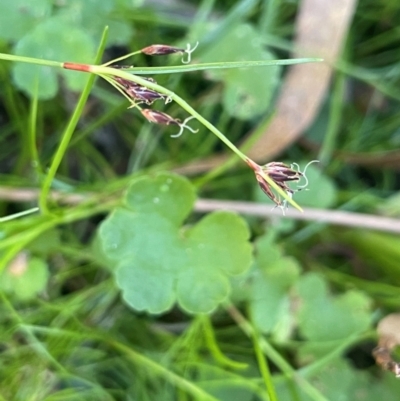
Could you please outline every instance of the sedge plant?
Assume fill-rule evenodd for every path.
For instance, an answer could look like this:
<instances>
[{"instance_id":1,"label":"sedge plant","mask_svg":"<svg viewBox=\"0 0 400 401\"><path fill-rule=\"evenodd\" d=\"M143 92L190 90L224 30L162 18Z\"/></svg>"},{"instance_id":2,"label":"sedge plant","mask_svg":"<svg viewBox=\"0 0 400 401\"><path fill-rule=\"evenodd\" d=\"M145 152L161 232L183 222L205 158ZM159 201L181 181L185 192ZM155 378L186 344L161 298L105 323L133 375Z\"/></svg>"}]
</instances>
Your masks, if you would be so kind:
<instances>
[{"instance_id":1,"label":"sedge plant","mask_svg":"<svg viewBox=\"0 0 400 401\"><path fill-rule=\"evenodd\" d=\"M155 74L178 73L190 71L231 68L262 67L273 65L284 65L320 61L320 59L311 58L280 60L234 62L190 64L191 56L197 45L192 49L189 44L186 49L162 44L155 44L102 64L85 64L70 62L61 62L4 54L0 54L0 59L10 61L28 63L50 67L67 69L92 74L92 79L88 86L90 90L94 77L100 77L109 83L129 101L129 108L136 108L148 122L163 125L172 125L178 128L177 134L171 136L175 138L180 137L185 129L193 133L198 132L187 123L192 120L196 120L206 127L211 133L215 135L249 167L253 170L257 181L263 191L283 212L289 203L302 212L301 208L292 198L293 194L305 188L303 186L293 189L287 184L292 181L299 182L305 174L298 169L280 162L271 162L265 165L259 165L242 152L219 130L201 115L177 94L160 85L152 78L142 75ZM66 151L79 117L79 112L74 114L43 181L39 198L39 207L42 214L49 214L48 199L51 186L63 156ZM116 65L116 63L140 53L152 56L159 56L175 54L183 54L188 57L182 60L183 65L168 67L147 68ZM160 100L166 103L175 102L190 115L182 121L165 113L149 107ZM87 98L89 90L85 90L80 98L77 110L81 110ZM104 49L105 39L105 34L100 48ZM103 52L99 51L97 61Z\"/></svg>"}]
</instances>

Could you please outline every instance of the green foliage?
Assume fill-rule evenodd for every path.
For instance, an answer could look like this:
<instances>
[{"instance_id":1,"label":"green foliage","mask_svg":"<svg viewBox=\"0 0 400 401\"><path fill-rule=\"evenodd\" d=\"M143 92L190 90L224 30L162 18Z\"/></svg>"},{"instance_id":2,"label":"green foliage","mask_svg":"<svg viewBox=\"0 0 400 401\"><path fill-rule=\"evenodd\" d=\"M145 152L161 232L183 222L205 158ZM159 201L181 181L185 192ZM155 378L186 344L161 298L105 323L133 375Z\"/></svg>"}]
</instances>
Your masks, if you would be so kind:
<instances>
[{"instance_id":1,"label":"green foliage","mask_svg":"<svg viewBox=\"0 0 400 401\"><path fill-rule=\"evenodd\" d=\"M400 390L400 385L399 381L392 377L386 377L381 380L377 380L376 378L372 378L366 373L353 368L349 362L343 359L338 359L331 362L330 366L322 369L311 379L319 388L323 388L324 393L327 400L336 400L340 399L344 401L372 401L383 397L388 400L392 401L396 401L396 392ZM293 389L286 384L280 383L277 387L278 394L280 400L292 399ZM305 401L310 401L312 398L308 396L300 389L296 388L296 395L298 400Z\"/></svg>"},{"instance_id":2,"label":"green foliage","mask_svg":"<svg viewBox=\"0 0 400 401\"><path fill-rule=\"evenodd\" d=\"M122 290L125 301L133 308L154 313L160 313L169 310L176 301L184 310L194 313L213 311L229 295L230 287L227 275L239 274L246 270L251 261L251 247L248 242L249 232L243 220L234 214L223 212L212 213L190 228L182 228L181 224L193 207L194 199L194 190L190 183L180 177L163 173L154 177L135 180L130 186L125 197L124 207L117 208L101 226L99 233L104 254L111 260L118 285Z\"/></svg>"},{"instance_id":3,"label":"green foliage","mask_svg":"<svg viewBox=\"0 0 400 401\"><path fill-rule=\"evenodd\" d=\"M38 57L58 61L72 60L77 62L82 61L93 60L94 52L93 42L88 34L59 18L53 17L39 25L33 30L19 41L15 49L16 54L31 57ZM33 97L37 88L39 99L48 99L54 97L58 90L57 74L55 70L48 67L36 66L32 66L24 64L17 64L14 69L13 76L16 85ZM73 90L81 90L87 79L83 74L67 71L62 71L62 75L66 80L67 85Z\"/></svg>"},{"instance_id":4,"label":"green foliage","mask_svg":"<svg viewBox=\"0 0 400 401\"><path fill-rule=\"evenodd\" d=\"M398 244L398 236L394 235L372 232L360 232L357 236L353 236L348 233L343 233L343 239L348 243L352 244L365 259L372 263L377 271L383 271L389 282L398 284L400 283L399 279L400 267L398 262L400 259L400 250Z\"/></svg>"},{"instance_id":5,"label":"green foliage","mask_svg":"<svg viewBox=\"0 0 400 401\"><path fill-rule=\"evenodd\" d=\"M323 348L325 352L335 345L332 341L330 346L328 341L344 340L358 333L362 333L369 329L371 324L371 300L361 292L353 290L339 296L333 297L329 294L327 283L322 276L314 273L305 274L300 276L301 268L294 258L284 256L273 240L272 235L265 235L257 241L256 269L251 276L251 287L249 291L250 309L254 323L261 332L272 334L277 341L287 341L291 336L294 328L297 327L303 338L318 347L318 342L327 342ZM307 352L311 352L309 344Z\"/></svg>"},{"instance_id":6,"label":"green foliage","mask_svg":"<svg viewBox=\"0 0 400 401\"><path fill-rule=\"evenodd\" d=\"M16 42L28 32L46 19L50 15L52 6L52 1L48 0L40 0L33 2L27 2L24 0L17 0L15 1L1 2L0 7L0 37L4 40Z\"/></svg>"},{"instance_id":7,"label":"green foliage","mask_svg":"<svg viewBox=\"0 0 400 401\"><path fill-rule=\"evenodd\" d=\"M71 0L54 7L51 1L43 0L28 3L24 0L8 2L1 2L0 7L0 38L14 42L13 52L18 55L58 61L82 62L93 63L94 51L105 25L104 20L109 25L111 34L108 40L108 45L123 45L131 38L133 30L130 25L125 21L109 17L121 7L128 8L132 3L119 4L113 0L108 1L94 0ZM68 88L74 91L82 90L87 78L83 74L67 71L57 71L48 67L23 64L15 64L13 68L13 78L17 87L32 97L38 96L39 99L51 99L58 93L58 77L61 73Z\"/></svg>"},{"instance_id":8,"label":"green foliage","mask_svg":"<svg viewBox=\"0 0 400 401\"><path fill-rule=\"evenodd\" d=\"M297 200L298 198L302 205L310 207L329 208L335 204L337 200L337 189L333 180L321 171L315 164L312 164L306 168L306 176L309 183L313 185L295 195Z\"/></svg>"},{"instance_id":9,"label":"green foliage","mask_svg":"<svg viewBox=\"0 0 400 401\"><path fill-rule=\"evenodd\" d=\"M306 180L304 179L300 182L298 186L300 189L296 194L296 200L299 199L300 204L306 207L327 208L332 207L335 203L337 199L337 190L335 184L332 179L325 174L320 168L316 167L317 165L313 163L308 166L305 173L306 175ZM271 202L258 186L255 186L254 197L258 202L267 203L271 203ZM303 171L307 163L300 163L300 171ZM304 190L301 187L307 183L312 183L312 185L308 185ZM296 184L292 184L290 188L297 189Z\"/></svg>"},{"instance_id":10,"label":"green foliage","mask_svg":"<svg viewBox=\"0 0 400 401\"><path fill-rule=\"evenodd\" d=\"M357 291L349 291L345 294L334 299L329 296L326 284L322 278L314 274L309 274L304 276L300 279L296 289L299 299L300 306L299 311L299 327L302 334L305 338L314 341L327 341L347 338L353 334L366 331L369 327L371 322L370 307L370 300L363 294Z\"/></svg>"},{"instance_id":11,"label":"green foliage","mask_svg":"<svg viewBox=\"0 0 400 401\"><path fill-rule=\"evenodd\" d=\"M304 3L245 0L230 2L146 2L142 0L103 0L33 1L0 1L1 79L0 116L0 401L123 400L275 401L271 395L276 392L278 401L349 401L398 400L400 380L378 366L370 355L378 340L374 326L381 317L398 310L400 276L398 224L381 216L399 216L399 56L398 3L359 2L341 55L332 72L332 83L311 127L296 133L304 137L281 150L275 158L303 171L309 160L321 159L307 168L308 187L294 195L302 206L316 208L322 218L340 209L349 213L331 225L308 214L305 221L283 218L279 209L267 220L257 214L270 210L266 198L249 172L236 165L236 156L220 164L221 138L228 138L246 154L250 144L266 134L277 104L274 99L286 82L286 72L273 59L291 58L298 30L294 24ZM197 111L200 119L189 124L200 131L173 139L168 136L177 128L151 124L100 78L75 102L90 74L17 62L8 53L53 60L100 64L155 43L182 46L200 41L189 65L178 65L181 55L154 57L139 55L121 62L173 92L176 101L144 106L182 120ZM199 212L199 203L211 207L217 199L229 210L232 201L249 201L251 205L234 203L250 212L241 216L228 211ZM106 53L97 49L105 25L110 26ZM361 228L343 228L358 212L364 213ZM366 227L371 221L385 223L390 235ZM318 31L311 38L322 39Z\"/></svg>"},{"instance_id":12,"label":"green foliage","mask_svg":"<svg viewBox=\"0 0 400 401\"><path fill-rule=\"evenodd\" d=\"M227 112L233 117L246 120L255 117L268 110L276 88L278 84L280 69L279 65L268 69L268 74L262 69L234 69L209 73L210 77L215 80L222 80L224 83L223 105ZM228 61L257 60L272 60L276 58L271 52L264 48L259 32L250 25L246 24L241 24L232 28L220 39L216 45L211 47L202 57L203 62ZM236 46L231 46L233 42Z\"/></svg>"},{"instance_id":13,"label":"green foliage","mask_svg":"<svg viewBox=\"0 0 400 401\"><path fill-rule=\"evenodd\" d=\"M293 258L284 256L271 235L266 235L258 239L256 244L257 256L256 261L257 267L252 278L252 283L250 295L250 309L253 321L261 332L273 334L276 339L281 341L289 338L293 324L293 317L291 311L291 299L289 290L298 279L301 269L297 261Z\"/></svg>"},{"instance_id":14,"label":"green foliage","mask_svg":"<svg viewBox=\"0 0 400 401\"><path fill-rule=\"evenodd\" d=\"M20 254L8 268L1 273L0 278L0 289L7 293L15 295L16 298L20 300L26 300L33 299L42 291L46 288L49 276L49 273L47 265L43 260L35 257L30 258L23 254Z\"/></svg>"}]
</instances>

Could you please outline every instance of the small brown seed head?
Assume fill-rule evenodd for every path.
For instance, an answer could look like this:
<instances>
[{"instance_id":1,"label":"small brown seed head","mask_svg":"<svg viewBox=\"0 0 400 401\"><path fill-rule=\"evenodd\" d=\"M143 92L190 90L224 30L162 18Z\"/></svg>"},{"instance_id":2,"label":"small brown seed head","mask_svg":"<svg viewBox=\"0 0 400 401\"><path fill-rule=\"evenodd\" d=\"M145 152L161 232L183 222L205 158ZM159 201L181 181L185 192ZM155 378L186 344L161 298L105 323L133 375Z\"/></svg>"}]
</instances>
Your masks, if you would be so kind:
<instances>
[{"instance_id":1,"label":"small brown seed head","mask_svg":"<svg viewBox=\"0 0 400 401\"><path fill-rule=\"evenodd\" d=\"M140 50L142 53L148 55L166 55L179 53L181 54L185 53L185 49L180 48L162 44L156 44L144 48Z\"/></svg>"},{"instance_id":2,"label":"small brown seed head","mask_svg":"<svg viewBox=\"0 0 400 401\"><path fill-rule=\"evenodd\" d=\"M140 110L142 114L149 122L158 124L167 125L180 125L180 121L177 119L175 119L167 114L163 112L155 110L149 109L142 109Z\"/></svg>"},{"instance_id":3,"label":"small brown seed head","mask_svg":"<svg viewBox=\"0 0 400 401\"><path fill-rule=\"evenodd\" d=\"M258 183L263 192L278 206L281 206L285 205L285 200L283 203L279 196L274 193L270 185L264 177L267 176L286 193L291 196L299 189L293 189L288 186L287 182L295 181L299 181L303 175L300 171L294 170L292 167L280 162L272 162L265 165L261 166L249 159L246 163L253 169Z\"/></svg>"}]
</instances>

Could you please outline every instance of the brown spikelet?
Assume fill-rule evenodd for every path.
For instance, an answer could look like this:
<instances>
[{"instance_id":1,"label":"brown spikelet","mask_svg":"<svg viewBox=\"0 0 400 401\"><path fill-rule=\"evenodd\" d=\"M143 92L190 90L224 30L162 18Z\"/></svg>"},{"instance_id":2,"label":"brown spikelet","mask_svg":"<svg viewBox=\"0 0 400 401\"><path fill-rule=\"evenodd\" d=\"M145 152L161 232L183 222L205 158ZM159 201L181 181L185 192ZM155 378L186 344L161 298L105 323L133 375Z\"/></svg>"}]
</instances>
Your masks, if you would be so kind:
<instances>
[{"instance_id":1,"label":"brown spikelet","mask_svg":"<svg viewBox=\"0 0 400 401\"><path fill-rule=\"evenodd\" d=\"M174 118L163 112L155 110L149 109L142 109L140 110L142 114L149 122L158 124L167 125L180 125L180 120Z\"/></svg>"},{"instance_id":2,"label":"brown spikelet","mask_svg":"<svg viewBox=\"0 0 400 401\"><path fill-rule=\"evenodd\" d=\"M155 44L150 46L149 46L142 49L141 50L142 53L148 55L166 55L179 53L181 54L185 53L185 49L180 48L162 44Z\"/></svg>"}]
</instances>

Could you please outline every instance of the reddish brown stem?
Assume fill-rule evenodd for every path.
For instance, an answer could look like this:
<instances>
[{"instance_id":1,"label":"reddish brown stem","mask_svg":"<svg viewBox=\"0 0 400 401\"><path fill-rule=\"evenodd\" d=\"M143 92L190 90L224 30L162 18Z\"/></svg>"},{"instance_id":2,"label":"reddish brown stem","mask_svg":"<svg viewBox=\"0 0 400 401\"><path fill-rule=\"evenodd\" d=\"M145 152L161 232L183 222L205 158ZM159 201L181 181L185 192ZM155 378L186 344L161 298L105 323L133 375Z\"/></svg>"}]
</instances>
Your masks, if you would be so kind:
<instances>
[{"instance_id":1,"label":"reddish brown stem","mask_svg":"<svg viewBox=\"0 0 400 401\"><path fill-rule=\"evenodd\" d=\"M63 68L66 69L78 71L85 72L90 72L90 65L84 64L80 64L68 62L64 62L66 63L63 63Z\"/></svg>"},{"instance_id":2,"label":"reddish brown stem","mask_svg":"<svg viewBox=\"0 0 400 401\"><path fill-rule=\"evenodd\" d=\"M255 172L260 170L260 166L251 159L247 157L246 162L250 168L254 171L255 171Z\"/></svg>"}]
</instances>

